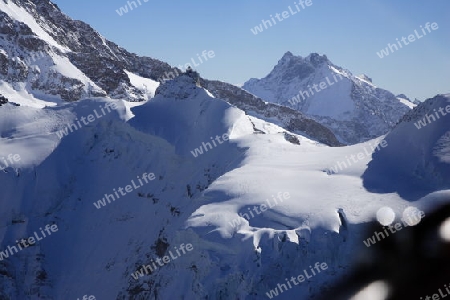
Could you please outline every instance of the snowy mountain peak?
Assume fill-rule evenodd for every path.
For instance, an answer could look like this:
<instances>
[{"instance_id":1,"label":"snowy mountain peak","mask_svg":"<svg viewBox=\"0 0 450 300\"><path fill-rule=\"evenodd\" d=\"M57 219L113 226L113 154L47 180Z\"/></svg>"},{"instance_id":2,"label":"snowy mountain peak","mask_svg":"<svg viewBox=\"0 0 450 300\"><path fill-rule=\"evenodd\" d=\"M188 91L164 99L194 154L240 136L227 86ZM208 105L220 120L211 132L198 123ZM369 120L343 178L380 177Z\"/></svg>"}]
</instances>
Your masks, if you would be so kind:
<instances>
[{"instance_id":1,"label":"snowy mountain peak","mask_svg":"<svg viewBox=\"0 0 450 300\"><path fill-rule=\"evenodd\" d=\"M169 65L155 59L135 55L107 40L89 25L81 21L76 21L63 14L56 5L49 1L13 0L15 1L0 1L0 32L3 37L0 41L0 88L5 91L5 96L13 98L25 94L36 106L54 105L63 101L75 101L91 97L107 97L132 101L139 101L148 100L149 96L153 95L155 91L147 88L156 84L140 85L145 81L151 80L155 82L173 69ZM135 82L139 83L136 87Z\"/></svg>"},{"instance_id":2,"label":"snowy mountain peak","mask_svg":"<svg viewBox=\"0 0 450 300\"><path fill-rule=\"evenodd\" d=\"M317 63L319 59L315 56L309 56L305 58L298 56L294 56L291 52L287 52L278 63L271 72L266 78L280 78L276 81L288 82L296 78L300 80L304 79L314 73L316 68L318 65Z\"/></svg>"},{"instance_id":3,"label":"snowy mountain peak","mask_svg":"<svg viewBox=\"0 0 450 300\"><path fill-rule=\"evenodd\" d=\"M321 66L322 64L326 63L331 65L331 63L328 59L326 55L321 55L317 53L312 53L306 57L304 58L300 56L295 56L292 52L288 51L287 51L279 61L279 65L293 64L304 64L311 65L316 68Z\"/></svg>"},{"instance_id":4,"label":"snowy mountain peak","mask_svg":"<svg viewBox=\"0 0 450 300\"><path fill-rule=\"evenodd\" d=\"M184 99L197 96L200 92L205 90L200 87L199 80L199 76L197 72L190 72L184 73L177 77L172 80L170 80L161 85L156 89L155 96L160 95L166 98L180 99Z\"/></svg>"},{"instance_id":5,"label":"snowy mountain peak","mask_svg":"<svg viewBox=\"0 0 450 300\"><path fill-rule=\"evenodd\" d=\"M288 60L294 56L292 53L293 52L287 51L283 56L281 60Z\"/></svg>"},{"instance_id":6,"label":"snowy mountain peak","mask_svg":"<svg viewBox=\"0 0 450 300\"><path fill-rule=\"evenodd\" d=\"M302 112L327 127L344 143L350 144L365 141L387 133L411 107L397 99L391 92L378 88L372 84L372 79L365 75L357 77L350 72L334 64L324 55L313 53L305 57L291 55L288 51L274 68L264 79L251 79L244 84L244 89L268 102L274 103L292 108Z\"/></svg>"},{"instance_id":7,"label":"snowy mountain peak","mask_svg":"<svg viewBox=\"0 0 450 300\"><path fill-rule=\"evenodd\" d=\"M414 248L411 253L419 255L424 251L447 254L448 245L436 247L437 230L432 231L430 247L402 247L415 233L404 239L388 235L382 243L377 232L365 232L376 215L382 224L379 212L387 209L397 222L413 206L424 209L450 198L450 166L450 95L440 95L417 106L395 124L407 107L389 92L375 87L368 76L355 77L348 71L332 64L325 55L314 53L302 58L287 51L267 78L248 80L246 87L251 93L225 82L204 79L190 68L184 73L157 60L132 54L104 38L87 24L69 19L49 0L0 0L0 299L202 299L217 300L240 299L318 299L342 278L363 287L370 283L352 279L352 261L358 257L376 264L367 275L355 274L366 281L385 280L391 293L391 273L407 265L405 272L421 274L418 264L427 267L423 277L435 279L435 270L449 270L430 256L433 265L414 260L405 249ZM372 245L393 253L388 259L365 252ZM397 265L390 264L398 253L406 253ZM344 143L356 143L373 137L378 138L359 144L342 147ZM428 211L425 224L436 223ZM350 299L332 295L323 299ZM360 293L354 299L371 298ZM393 127L390 135L378 137ZM346 290L348 285L340 284L338 290Z\"/></svg>"},{"instance_id":8,"label":"snowy mountain peak","mask_svg":"<svg viewBox=\"0 0 450 300\"><path fill-rule=\"evenodd\" d=\"M321 55L317 53L311 53L306 59L313 65L316 67L326 63L331 64L326 55Z\"/></svg>"}]
</instances>

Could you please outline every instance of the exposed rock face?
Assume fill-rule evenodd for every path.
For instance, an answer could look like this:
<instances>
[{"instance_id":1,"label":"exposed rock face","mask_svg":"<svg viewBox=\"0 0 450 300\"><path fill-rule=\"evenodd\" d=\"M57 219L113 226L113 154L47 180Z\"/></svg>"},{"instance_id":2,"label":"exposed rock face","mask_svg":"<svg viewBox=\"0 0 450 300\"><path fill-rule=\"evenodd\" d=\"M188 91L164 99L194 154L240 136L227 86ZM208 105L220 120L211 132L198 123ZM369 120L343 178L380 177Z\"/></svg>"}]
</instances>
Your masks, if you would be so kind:
<instances>
[{"instance_id":1,"label":"exposed rock face","mask_svg":"<svg viewBox=\"0 0 450 300\"><path fill-rule=\"evenodd\" d=\"M0 94L0 106L2 106L4 104L8 103L8 99L6 98Z\"/></svg>"},{"instance_id":2,"label":"exposed rock face","mask_svg":"<svg viewBox=\"0 0 450 300\"><path fill-rule=\"evenodd\" d=\"M58 96L67 101L72 101L91 96L106 96L125 99L132 101L143 101L144 97L141 91L132 85L125 71L127 70L140 76L157 80L167 71L172 70L169 65L158 60L146 57L140 57L129 52L104 38L87 24L83 22L72 20L61 12L58 7L49 1L6 0L2 2L10 6L15 5L29 13L40 28L39 32L30 24L26 24L11 18L6 12L0 11L0 34L4 35L0 42L0 79L9 83L26 82L32 91ZM55 66L64 64L77 68L86 78L80 80L62 72Z\"/></svg>"}]
</instances>

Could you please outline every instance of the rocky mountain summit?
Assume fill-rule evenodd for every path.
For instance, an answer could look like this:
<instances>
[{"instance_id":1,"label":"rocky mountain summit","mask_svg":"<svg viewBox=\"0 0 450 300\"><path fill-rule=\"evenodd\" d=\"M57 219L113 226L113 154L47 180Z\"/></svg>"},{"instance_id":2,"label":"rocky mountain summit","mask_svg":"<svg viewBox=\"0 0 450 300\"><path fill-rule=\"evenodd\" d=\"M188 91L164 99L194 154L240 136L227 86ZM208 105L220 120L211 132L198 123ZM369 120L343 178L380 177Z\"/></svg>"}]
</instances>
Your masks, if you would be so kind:
<instances>
[{"instance_id":1,"label":"rocky mountain summit","mask_svg":"<svg viewBox=\"0 0 450 300\"><path fill-rule=\"evenodd\" d=\"M169 65L158 60L133 54L107 40L85 22L73 20L60 11L56 4L45 0L32 1L28 0L6 0L0 2L0 33L2 37L0 41L0 79L9 83L14 86L23 85L26 90L33 94L47 94L56 96L66 101L75 101L86 97L105 96L118 99L126 99L132 101L143 101L144 97L142 85L137 87L132 84L126 71L157 81L165 72L171 69Z\"/></svg>"},{"instance_id":2,"label":"rocky mountain summit","mask_svg":"<svg viewBox=\"0 0 450 300\"><path fill-rule=\"evenodd\" d=\"M306 57L296 56L287 51L269 74L261 79L252 78L243 85L244 89L268 102L286 106L301 112L330 129L342 143L351 144L366 141L386 133L396 125L399 120L410 108L399 100L389 91L376 87L367 75L355 76L349 71L335 65L324 55L313 53Z\"/></svg>"}]
</instances>

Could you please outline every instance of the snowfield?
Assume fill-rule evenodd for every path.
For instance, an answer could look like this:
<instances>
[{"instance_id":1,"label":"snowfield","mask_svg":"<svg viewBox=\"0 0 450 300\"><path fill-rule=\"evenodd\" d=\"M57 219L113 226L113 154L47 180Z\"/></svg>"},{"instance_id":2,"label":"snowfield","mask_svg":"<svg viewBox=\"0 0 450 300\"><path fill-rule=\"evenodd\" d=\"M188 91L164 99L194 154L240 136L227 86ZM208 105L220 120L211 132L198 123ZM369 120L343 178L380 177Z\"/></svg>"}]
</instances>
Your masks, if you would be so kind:
<instances>
[{"instance_id":1,"label":"snowfield","mask_svg":"<svg viewBox=\"0 0 450 300\"><path fill-rule=\"evenodd\" d=\"M303 58L287 52L266 78L249 80L243 87L261 99L227 83L203 79L192 69L162 84L154 80L174 69L170 65L155 59L135 55L107 40L85 23L71 20L49 1L10 0L0 2L2 36L0 40L0 69L0 96L0 119L0 299L78 299L88 294L98 299L168 299L203 300L318 299L343 279L361 283L364 278L350 277L356 264L372 262L397 278L396 262L401 260L404 272L414 273L420 261L412 259L402 251L409 245L409 237L400 241L400 251L374 256L374 224L393 225L412 212L424 212L424 220L414 220L416 228L436 221L429 216L438 207L450 201L450 113L424 125L425 117L450 104L450 95L439 95L418 105L375 86L367 75L355 76L315 53ZM381 280L372 280L367 288L351 299L383 299L391 287ZM325 81L325 88L304 100L289 105L289 99ZM57 228L57 232L26 247L22 242L49 228ZM427 239L425 247L413 249L431 255L440 250ZM441 240L450 240L448 221L439 230ZM398 242L393 236L384 237L392 246ZM152 265L152 272L142 272L147 265ZM336 292L328 299L339 299Z\"/></svg>"},{"instance_id":2,"label":"snowfield","mask_svg":"<svg viewBox=\"0 0 450 300\"><path fill-rule=\"evenodd\" d=\"M139 290L146 296L151 284L163 299L232 299L262 299L281 282L318 262L326 262L328 268L303 285L296 286L280 294L276 299L307 298L317 294L348 271L355 254L365 247L363 241L368 238L365 225L374 219L379 208L390 207L399 218L410 205L428 211L450 195L449 185L445 184L414 200L393 190L371 191L365 186L370 184L369 175L384 151L404 153L402 141L394 138L402 130L402 136L422 140L421 148L434 149L434 143L443 138L430 139L428 129L417 131L414 126L401 125L385 137L346 147L332 148L298 135L299 144L288 142L283 128L250 116L220 99L213 98L188 75L184 75L158 88L152 100L130 109L116 100L118 109L58 140L55 132L63 126L71 123L111 100L105 99L86 100L55 107L37 108L7 104L0 108L0 157L17 152L22 158L19 164L0 173L2 183L0 236L3 248L44 224L56 223L60 229L57 235L48 238L32 249L27 249L0 263L9 275L13 265L30 271L3 278L0 290L7 293L17 292L24 300L31 296L27 290L27 272L44 268L50 279L40 282L39 293L59 299L89 293L100 299L112 299L121 296L130 297L130 290ZM158 271L135 280L131 275L165 249L183 243L191 243L195 250L161 267ZM98 210L92 205L107 193L146 172L155 173L155 180ZM374 160L369 155L335 174L329 171L335 164L361 152L383 139L388 140L388 146L379 150ZM195 158L191 155L190 150L226 132L231 139ZM399 171L406 167L406 162L399 161L381 165L390 168L380 171L386 182L400 182L401 178L391 177L391 167ZM285 196L263 212L256 213L254 208L277 198L280 194ZM438 165L447 173L448 165L440 151ZM412 163L421 153L412 151L407 161ZM439 178L429 174L428 181L439 184ZM43 260L36 261L35 256L44 256ZM243 213L254 214L247 219ZM441 122L434 126L449 125Z\"/></svg>"}]
</instances>

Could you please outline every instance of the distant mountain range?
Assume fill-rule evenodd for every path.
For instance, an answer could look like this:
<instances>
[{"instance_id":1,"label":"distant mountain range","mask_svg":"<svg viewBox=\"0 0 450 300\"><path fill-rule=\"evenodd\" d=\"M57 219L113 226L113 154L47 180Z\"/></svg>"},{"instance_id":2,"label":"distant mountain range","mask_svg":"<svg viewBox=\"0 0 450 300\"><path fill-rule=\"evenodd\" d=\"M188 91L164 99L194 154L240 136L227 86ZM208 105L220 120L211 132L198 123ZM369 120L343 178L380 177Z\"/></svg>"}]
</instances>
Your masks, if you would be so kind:
<instances>
[{"instance_id":1,"label":"distant mountain range","mask_svg":"<svg viewBox=\"0 0 450 300\"><path fill-rule=\"evenodd\" d=\"M266 101L292 108L301 112L329 128L338 138L342 142L348 144L366 141L385 134L396 125L400 118L414 106L401 101L388 91L375 86L367 75L355 76L349 71L335 65L324 55L313 53L306 57L294 56L291 52L287 52L269 74L261 79L251 79L243 85L244 89Z\"/></svg>"}]
</instances>

